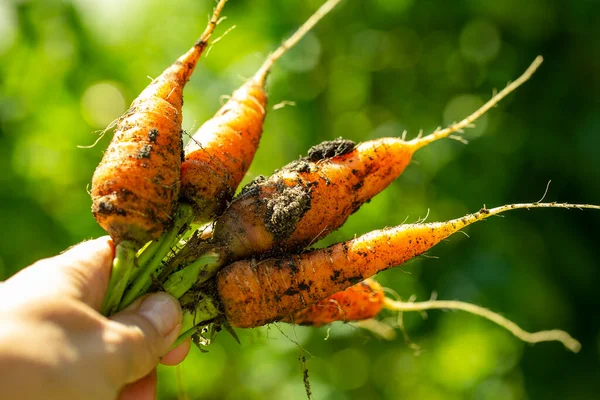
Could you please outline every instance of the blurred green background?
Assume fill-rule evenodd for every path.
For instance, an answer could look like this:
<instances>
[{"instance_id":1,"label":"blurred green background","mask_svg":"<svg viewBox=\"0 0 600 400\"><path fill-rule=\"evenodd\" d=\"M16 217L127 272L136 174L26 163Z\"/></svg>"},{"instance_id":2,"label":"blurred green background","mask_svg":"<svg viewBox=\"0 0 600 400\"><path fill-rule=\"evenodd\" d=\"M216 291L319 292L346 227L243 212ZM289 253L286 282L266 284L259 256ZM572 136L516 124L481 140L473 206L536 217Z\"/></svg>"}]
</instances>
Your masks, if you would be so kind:
<instances>
[{"instance_id":1,"label":"blurred green background","mask_svg":"<svg viewBox=\"0 0 600 400\"><path fill-rule=\"evenodd\" d=\"M409 131L409 137L465 117L510 80L516 78L539 53L546 59L534 78L465 133L469 146L448 139L421 150L401 178L350 218L346 225L321 243L328 244L379 228L416 220L428 214L429 221L453 218L486 206L540 199L549 180L553 180L546 199L600 204L600 27L600 3L593 0L478 1L346 0L275 67L268 86L271 106L286 100L297 103L268 113L262 144L247 178L268 173L306 152L311 145L340 136L358 141ZM316 329L275 324L261 329L238 331L242 345L221 333L205 355L194 349L181 368L160 368L160 399L305 399L299 355L305 353L314 399L593 399L600 393L600 271L597 252L600 213L591 211L538 210L513 212L467 229L470 238L457 234L414 262L381 274L380 281L405 299L414 294L424 301L435 291L441 299L457 299L477 303L502 313L530 331L561 327L583 342L583 350L575 356L556 343L527 346L490 323L462 313L430 312L427 321L416 315L404 316L410 340L421 348L417 355L401 338L387 342L349 324ZM86 188L111 134L90 150L76 147L92 144L105 126L120 115L146 84L192 44L204 27L213 3L207 0L152 1L140 0L70 0L20 1L0 0L0 279L4 279L39 258L50 256L81 240L103 234L90 213L91 202ZM219 96L229 94L257 69L264 56L306 19L322 2L314 0L230 0L216 35L236 25L204 58L185 91L184 128L190 133L219 108Z\"/></svg>"}]
</instances>

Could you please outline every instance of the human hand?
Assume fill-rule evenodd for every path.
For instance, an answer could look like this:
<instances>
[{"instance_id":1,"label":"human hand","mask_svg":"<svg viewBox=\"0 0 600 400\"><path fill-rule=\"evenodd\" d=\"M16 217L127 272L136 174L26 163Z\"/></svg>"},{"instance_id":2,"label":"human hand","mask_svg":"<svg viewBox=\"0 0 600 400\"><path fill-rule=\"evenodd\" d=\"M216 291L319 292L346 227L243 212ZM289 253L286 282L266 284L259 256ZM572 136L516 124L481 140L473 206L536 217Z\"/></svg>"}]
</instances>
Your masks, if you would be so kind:
<instances>
[{"instance_id":1,"label":"human hand","mask_svg":"<svg viewBox=\"0 0 600 400\"><path fill-rule=\"evenodd\" d=\"M134 399L154 399L156 390L156 365L160 362L167 365L174 365L182 361L188 353L190 345L189 340L169 352L170 347L178 337L181 326L181 311L178 301L164 293L156 293L137 300L125 309L109 318L102 316L99 311L108 285L114 251L114 246L108 236L76 245L60 255L39 261L21 271L0 285L0 392L5 399Z\"/></svg>"}]
</instances>

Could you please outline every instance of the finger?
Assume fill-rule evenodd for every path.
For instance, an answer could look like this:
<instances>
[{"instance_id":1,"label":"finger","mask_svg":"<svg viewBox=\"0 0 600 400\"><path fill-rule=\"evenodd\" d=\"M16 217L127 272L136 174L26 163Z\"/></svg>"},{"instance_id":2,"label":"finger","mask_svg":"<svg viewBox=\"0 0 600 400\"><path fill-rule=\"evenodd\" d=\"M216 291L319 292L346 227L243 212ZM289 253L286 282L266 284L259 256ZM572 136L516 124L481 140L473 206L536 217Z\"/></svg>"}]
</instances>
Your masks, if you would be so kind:
<instances>
[{"instance_id":1,"label":"finger","mask_svg":"<svg viewBox=\"0 0 600 400\"><path fill-rule=\"evenodd\" d=\"M166 355L161 358L161 364L169 366L173 366L179 364L185 359L189 352L191 345L191 339L187 339L176 347L169 351Z\"/></svg>"},{"instance_id":2,"label":"finger","mask_svg":"<svg viewBox=\"0 0 600 400\"><path fill-rule=\"evenodd\" d=\"M63 296L69 296L80 300L96 308L100 306L108 284L114 251L114 245L107 235L101 238L84 242L70 248L61 254L57 256L41 260L24 269L7 281L8 286L20 287L22 283L26 283L29 289L41 296L59 293Z\"/></svg>"},{"instance_id":3,"label":"finger","mask_svg":"<svg viewBox=\"0 0 600 400\"><path fill-rule=\"evenodd\" d=\"M121 381L116 384L123 384L133 382L147 375L160 361L161 357L165 355L178 336L181 328L181 310L178 300L165 293L154 293L136 301L126 309L112 316L109 322L108 332L105 336L107 346L108 368L116 379Z\"/></svg>"},{"instance_id":4,"label":"finger","mask_svg":"<svg viewBox=\"0 0 600 400\"><path fill-rule=\"evenodd\" d=\"M156 396L157 376L155 368L151 372L136 382L126 385L119 395L118 400L155 400Z\"/></svg>"},{"instance_id":5,"label":"finger","mask_svg":"<svg viewBox=\"0 0 600 400\"><path fill-rule=\"evenodd\" d=\"M110 277L114 255L114 244L108 235L97 239L84 242L69 249L66 252L54 258L61 258L64 266L63 270L67 275L68 281L78 290L79 294L77 298L97 310L101 307Z\"/></svg>"}]
</instances>

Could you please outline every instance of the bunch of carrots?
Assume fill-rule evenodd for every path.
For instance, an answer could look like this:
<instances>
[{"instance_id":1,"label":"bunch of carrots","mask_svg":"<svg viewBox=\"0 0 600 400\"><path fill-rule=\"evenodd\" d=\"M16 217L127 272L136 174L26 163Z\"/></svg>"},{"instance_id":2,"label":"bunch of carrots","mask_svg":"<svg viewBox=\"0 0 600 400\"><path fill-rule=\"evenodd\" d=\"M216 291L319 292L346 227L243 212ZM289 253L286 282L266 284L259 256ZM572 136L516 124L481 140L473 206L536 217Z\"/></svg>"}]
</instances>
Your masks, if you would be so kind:
<instances>
[{"instance_id":1,"label":"bunch of carrots","mask_svg":"<svg viewBox=\"0 0 600 400\"><path fill-rule=\"evenodd\" d=\"M526 341L559 340L572 350L577 350L577 342L559 330L530 335L493 312L462 303L432 301L420 303L393 301L385 296L381 287L370 277L385 269L397 266L420 254L470 224L513 209L550 207L599 209L599 206L558 203L524 203L482 210L447 222L406 224L380 230L323 249L307 250L312 243L340 227L348 217L391 183L404 171L416 151L444 137L462 140L461 132L531 76L543 60L539 56L522 75L471 115L448 127L408 141L401 137L385 137L357 144L343 138L313 146L305 156L288 164L268 177L260 176L239 191L238 187L249 167L260 142L267 109L266 80L275 63L342 0L327 0L298 30L266 58L260 69L237 90L214 116L203 124L184 148L182 137L183 90L220 20L226 0L220 0L198 42L148 85L115 125L114 137L92 179L92 211L99 224L111 235L117 247L108 291L102 313L113 314L148 292L164 290L180 300L184 313L181 340L215 327L256 327L277 321L318 326L335 321L369 321L385 309L401 312L454 307L492 319Z\"/></svg>"}]
</instances>

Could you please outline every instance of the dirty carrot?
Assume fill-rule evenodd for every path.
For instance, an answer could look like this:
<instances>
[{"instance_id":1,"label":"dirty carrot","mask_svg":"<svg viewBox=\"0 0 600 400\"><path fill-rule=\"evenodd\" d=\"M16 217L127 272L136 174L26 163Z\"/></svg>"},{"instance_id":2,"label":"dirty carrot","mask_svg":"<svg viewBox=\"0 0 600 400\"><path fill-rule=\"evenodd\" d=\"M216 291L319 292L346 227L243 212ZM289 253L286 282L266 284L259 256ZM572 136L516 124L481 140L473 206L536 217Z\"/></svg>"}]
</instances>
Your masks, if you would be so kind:
<instances>
[{"instance_id":1,"label":"dirty carrot","mask_svg":"<svg viewBox=\"0 0 600 400\"><path fill-rule=\"evenodd\" d=\"M190 77L218 22L220 13L227 0L220 0L208 25L196 44L160 75L151 82L133 102L126 114L118 120L113 138L93 176L91 194L93 202L92 211L97 221L111 236L117 245L117 255L114 262L107 299L103 308L105 314L114 311L119 302L132 269L135 252L145 243L160 236L162 232L172 224L173 210L178 198L182 152L182 119L183 89Z\"/></svg>"},{"instance_id":2,"label":"dirty carrot","mask_svg":"<svg viewBox=\"0 0 600 400\"><path fill-rule=\"evenodd\" d=\"M347 288L313 304L282 319L281 321L301 325L308 325L317 327L339 321L347 322L363 320L373 318L378 315L384 306L385 295L383 289L379 283L372 279L367 279Z\"/></svg>"},{"instance_id":3,"label":"dirty carrot","mask_svg":"<svg viewBox=\"0 0 600 400\"><path fill-rule=\"evenodd\" d=\"M507 95L530 78L542 61L542 57L537 57L528 69L517 79L497 94L479 109L463 120L444 129L439 129L424 137L418 137L409 141L394 137L377 139L355 145L352 141L341 139L325 142L310 149L307 156L289 164L268 178L259 177L245 187L215 222L211 244L193 239L166 265L162 279L178 268L164 288L175 293L183 293L193 286L201 273L207 279L211 275L205 273L207 268L213 272L229 262L268 252L275 254L298 251L340 227L352 213L386 187L401 174L417 150L437 140L445 138L467 127ZM209 265L203 265L199 260L208 247L212 253L221 254Z\"/></svg>"},{"instance_id":4,"label":"dirty carrot","mask_svg":"<svg viewBox=\"0 0 600 400\"><path fill-rule=\"evenodd\" d=\"M297 44L313 27L342 0L328 0L291 36L269 55L253 77L235 91L223 107L194 134L184 151L185 157L181 167L181 184L180 195L183 207L193 206L193 213L186 213L188 220L175 225L172 230L179 231L182 226L193 220L198 223L206 222L220 214L232 198L240 182L248 170L259 144L263 129L263 123L267 109L266 80L274 64L288 50ZM171 232L166 232L170 239L160 238L159 241L164 245L154 244L140 257L151 257L155 262L142 264L141 270L123 299L121 309L149 289L152 281L152 275L157 276L156 267L169 250L169 245L176 236Z\"/></svg>"},{"instance_id":5,"label":"dirty carrot","mask_svg":"<svg viewBox=\"0 0 600 400\"><path fill-rule=\"evenodd\" d=\"M326 15L342 0L328 0L290 37L282 43L280 47L270 54L252 78L235 91L223 107L217 112L215 116L203 124L191 139L185 149L185 159L181 168L181 197L194 206L196 222L205 222L220 214L230 200L249 167L257 150L263 129L263 123L267 108L266 80L274 64L285 52L296 44Z\"/></svg>"},{"instance_id":6,"label":"dirty carrot","mask_svg":"<svg viewBox=\"0 0 600 400\"><path fill-rule=\"evenodd\" d=\"M410 259L423 253L452 234L473 223L510 210L536 208L583 208L600 209L600 206L559 203L526 203L507 205L490 209L483 208L478 212L445 222L409 224L371 232L356 239L300 254L257 261L252 259L235 262L222 269L217 276L216 292L226 319L234 327L254 327L278 320L388 268L399 265Z\"/></svg>"}]
</instances>

